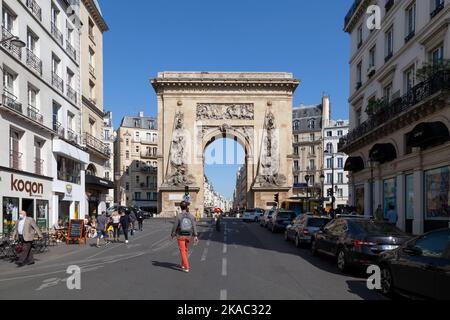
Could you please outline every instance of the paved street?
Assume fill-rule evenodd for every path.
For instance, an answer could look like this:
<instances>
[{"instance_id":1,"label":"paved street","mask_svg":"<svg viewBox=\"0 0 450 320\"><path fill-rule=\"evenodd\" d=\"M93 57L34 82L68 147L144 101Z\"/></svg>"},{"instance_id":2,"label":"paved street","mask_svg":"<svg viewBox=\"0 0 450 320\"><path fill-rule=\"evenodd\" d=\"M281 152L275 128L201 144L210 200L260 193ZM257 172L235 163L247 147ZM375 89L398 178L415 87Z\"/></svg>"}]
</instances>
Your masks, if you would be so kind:
<instances>
[{"instance_id":1,"label":"paved street","mask_svg":"<svg viewBox=\"0 0 450 320\"><path fill-rule=\"evenodd\" d=\"M333 261L322 258L312 257L308 250L297 249L291 244L285 243L281 234L274 235L262 228L257 224L245 224L239 220L231 219L224 219L222 233L215 232L206 221L200 224L201 240L198 246L192 247L190 259L191 263L191 274L185 274L177 270L177 266L180 262L176 241L169 239L171 221L155 220L146 220L145 231L132 237L129 244L113 244L99 249L89 246L60 246L51 248L51 252L36 256L39 260L35 266L18 269L12 264L0 260L0 299L90 299L94 298L109 299L168 299L172 300L187 299L223 300L258 299L292 300L301 299L382 299L378 293L369 291L365 285L364 274L346 276L338 273ZM71 265L79 265L82 269L82 290L68 290L66 284L66 268Z\"/></svg>"}]
</instances>

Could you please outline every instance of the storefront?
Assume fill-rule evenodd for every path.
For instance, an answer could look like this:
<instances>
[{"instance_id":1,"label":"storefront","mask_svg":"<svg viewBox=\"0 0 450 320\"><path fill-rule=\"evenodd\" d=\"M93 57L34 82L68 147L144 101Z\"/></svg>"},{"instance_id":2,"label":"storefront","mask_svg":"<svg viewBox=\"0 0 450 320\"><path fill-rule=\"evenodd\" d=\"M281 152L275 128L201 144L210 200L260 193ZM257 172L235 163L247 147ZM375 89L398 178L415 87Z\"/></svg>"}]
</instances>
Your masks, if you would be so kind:
<instances>
[{"instance_id":1,"label":"storefront","mask_svg":"<svg viewBox=\"0 0 450 320\"><path fill-rule=\"evenodd\" d=\"M424 192L425 196L424 200L425 208L425 220L424 224L425 232L435 229L448 227L450 220L450 166L424 171Z\"/></svg>"},{"instance_id":2,"label":"storefront","mask_svg":"<svg viewBox=\"0 0 450 320\"><path fill-rule=\"evenodd\" d=\"M53 184L53 202L55 210L54 211L52 220L55 222L59 219L63 219L67 223L71 219L80 219L84 217L81 205L84 201L85 197L84 189L81 184L79 185L57 180Z\"/></svg>"},{"instance_id":3,"label":"storefront","mask_svg":"<svg viewBox=\"0 0 450 320\"><path fill-rule=\"evenodd\" d=\"M28 216L33 218L41 229L47 229L50 225L50 219L52 192L52 178L46 178L21 172L20 174L3 167L0 171L0 204L1 212L0 233L8 233L12 231L18 218L20 211L25 210Z\"/></svg>"},{"instance_id":4,"label":"storefront","mask_svg":"<svg viewBox=\"0 0 450 320\"><path fill-rule=\"evenodd\" d=\"M85 179L86 187L86 194L88 213L90 217L97 216L107 209L108 205L107 200L109 196L109 190L114 189L114 183L111 181L97 177L93 175L86 175Z\"/></svg>"}]
</instances>

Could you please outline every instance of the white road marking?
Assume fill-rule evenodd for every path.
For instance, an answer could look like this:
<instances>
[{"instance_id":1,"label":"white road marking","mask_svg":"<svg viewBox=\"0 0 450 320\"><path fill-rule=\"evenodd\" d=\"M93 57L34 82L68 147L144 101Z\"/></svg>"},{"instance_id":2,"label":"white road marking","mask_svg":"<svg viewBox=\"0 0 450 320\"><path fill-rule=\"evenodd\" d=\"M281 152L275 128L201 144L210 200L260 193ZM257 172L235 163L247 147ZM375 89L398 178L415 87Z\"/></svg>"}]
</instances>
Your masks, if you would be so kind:
<instances>
[{"instance_id":1,"label":"white road marking","mask_svg":"<svg viewBox=\"0 0 450 320\"><path fill-rule=\"evenodd\" d=\"M227 252L227 244L225 243L223 247L223 254L226 254Z\"/></svg>"},{"instance_id":2,"label":"white road marking","mask_svg":"<svg viewBox=\"0 0 450 320\"><path fill-rule=\"evenodd\" d=\"M209 239L206 244L206 246L208 246L209 248L211 241Z\"/></svg>"},{"instance_id":3,"label":"white road marking","mask_svg":"<svg viewBox=\"0 0 450 320\"><path fill-rule=\"evenodd\" d=\"M226 277L227 275L227 260L228 259L224 258L222 260L222 276Z\"/></svg>"},{"instance_id":4,"label":"white road marking","mask_svg":"<svg viewBox=\"0 0 450 320\"><path fill-rule=\"evenodd\" d=\"M208 248L205 248L202 255L201 260L202 262L206 261L207 256L208 252Z\"/></svg>"},{"instance_id":5,"label":"white road marking","mask_svg":"<svg viewBox=\"0 0 450 320\"><path fill-rule=\"evenodd\" d=\"M226 301L227 299L227 291L228 290L224 289L220 291L220 300L222 301Z\"/></svg>"}]
</instances>

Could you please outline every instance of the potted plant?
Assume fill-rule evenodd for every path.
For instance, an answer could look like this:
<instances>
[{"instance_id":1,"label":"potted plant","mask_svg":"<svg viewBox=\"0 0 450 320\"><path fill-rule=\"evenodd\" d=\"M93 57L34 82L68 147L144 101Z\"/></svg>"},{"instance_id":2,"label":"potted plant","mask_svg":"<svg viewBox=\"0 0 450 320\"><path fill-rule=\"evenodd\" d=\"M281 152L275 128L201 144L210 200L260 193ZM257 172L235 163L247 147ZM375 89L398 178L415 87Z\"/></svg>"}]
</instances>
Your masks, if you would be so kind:
<instances>
[{"instance_id":1,"label":"potted plant","mask_svg":"<svg viewBox=\"0 0 450 320\"><path fill-rule=\"evenodd\" d=\"M431 77L438 72L443 71L450 71L450 60L446 59L438 62L423 63L421 68L417 70L416 76L419 82L422 82L427 80Z\"/></svg>"},{"instance_id":2,"label":"potted plant","mask_svg":"<svg viewBox=\"0 0 450 320\"><path fill-rule=\"evenodd\" d=\"M384 99L371 99L369 101L365 111L368 116L371 117L378 113L383 107L385 104Z\"/></svg>"}]
</instances>

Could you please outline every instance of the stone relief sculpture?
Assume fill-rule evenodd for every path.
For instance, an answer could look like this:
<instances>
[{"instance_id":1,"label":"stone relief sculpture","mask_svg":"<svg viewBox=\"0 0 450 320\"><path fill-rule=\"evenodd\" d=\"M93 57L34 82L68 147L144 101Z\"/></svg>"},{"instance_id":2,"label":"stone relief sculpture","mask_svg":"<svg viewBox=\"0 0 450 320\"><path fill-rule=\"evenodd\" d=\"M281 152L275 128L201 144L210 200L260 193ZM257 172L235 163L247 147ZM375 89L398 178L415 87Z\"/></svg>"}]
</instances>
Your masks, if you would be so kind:
<instances>
[{"instance_id":1,"label":"stone relief sculpture","mask_svg":"<svg viewBox=\"0 0 450 320\"><path fill-rule=\"evenodd\" d=\"M188 173L188 166L185 160L189 158L188 157L186 149L186 139L184 129L184 115L182 112L178 112L175 116L175 121L172 140L171 144L170 153L169 173L167 176L165 184L168 186L179 187L183 187L187 185L191 185L195 183L195 179L192 175Z\"/></svg>"},{"instance_id":2,"label":"stone relief sculpture","mask_svg":"<svg viewBox=\"0 0 450 320\"><path fill-rule=\"evenodd\" d=\"M197 120L254 120L254 108L253 104L197 104Z\"/></svg>"},{"instance_id":3,"label":"stone relief sculpture","mask_svg":"<svg viewBox=\"0 0 450 320\"><path fill-rule=\"evenodd\" d=\"M285 186L287 180L285 176L279 173L280 166L279 151L279 138L276 133L275 118L271 110L269 110L266 115L265 121L264 136L259 174L255 181L258 187L280 187Z\"/></svg>"}]
</instances>

